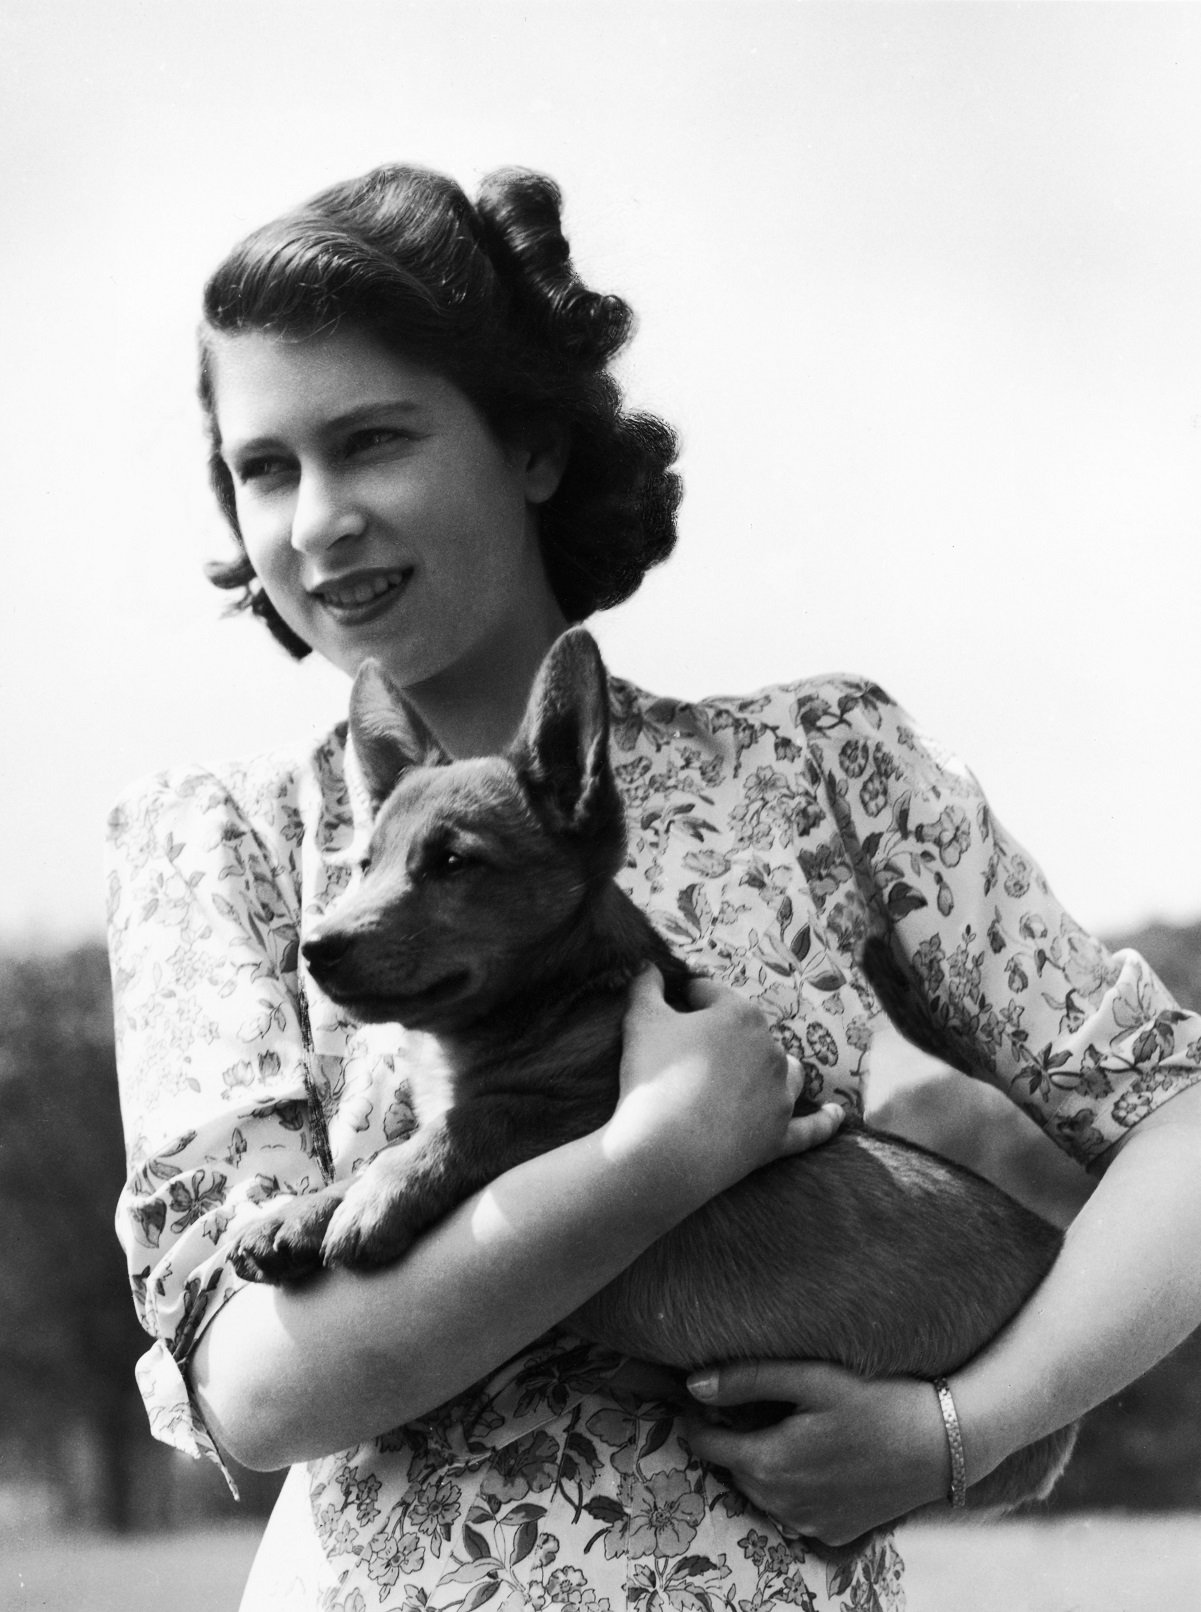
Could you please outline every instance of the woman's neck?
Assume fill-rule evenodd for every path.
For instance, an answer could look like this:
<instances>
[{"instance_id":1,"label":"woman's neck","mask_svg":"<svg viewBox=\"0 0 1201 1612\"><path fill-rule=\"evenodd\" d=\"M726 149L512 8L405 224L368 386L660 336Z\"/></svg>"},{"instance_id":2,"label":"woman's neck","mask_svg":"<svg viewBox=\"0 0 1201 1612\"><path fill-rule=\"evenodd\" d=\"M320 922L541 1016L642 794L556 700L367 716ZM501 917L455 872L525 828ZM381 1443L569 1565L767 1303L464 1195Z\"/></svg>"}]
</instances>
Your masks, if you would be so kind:
<instances>
[{"instance_id":1,"label":"woman's neck","mask_svg":"<svg viewBox=\"0 0 1201 1612\"><path fill-rule=\"evenodd\" d=\"M518 732L537 670L552 643L568 626L558 604L548 595L546 599L532 599L529 610L519 624L510 624L494 638L480 645L475 654L426 683L408 686L405 695L451 756L457 759L502 752Z\"/></svg>"}]
</instances>

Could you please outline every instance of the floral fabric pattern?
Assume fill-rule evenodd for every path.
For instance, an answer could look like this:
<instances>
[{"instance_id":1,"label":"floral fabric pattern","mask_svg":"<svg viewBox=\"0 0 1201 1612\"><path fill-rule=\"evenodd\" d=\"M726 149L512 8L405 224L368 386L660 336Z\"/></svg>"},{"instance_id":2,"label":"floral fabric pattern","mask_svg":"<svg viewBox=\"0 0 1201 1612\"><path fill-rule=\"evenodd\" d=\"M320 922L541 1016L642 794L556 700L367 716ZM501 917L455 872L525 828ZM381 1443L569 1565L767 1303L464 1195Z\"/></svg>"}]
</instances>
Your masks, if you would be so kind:
<instances>
[{"instance_id":1,"label":"floral fabric pattern","mask_svg":"<svg viewBox=\"0 0 1201 1612\"><path fill-rule=\"evenodd\" d=\"M770 1604L880 1608L900 1606L900 1562L890 1542L881 1542L845 1565L829 1566L798 1543L786 1544L717 1474L692 1459L675 1434L677 1407L646 1398L623 1385L602 1352L565 1341L533 1352L481 1392L444 1407L435 1418L325 1464L307 1491L313 1527L332 1580L317 1600L307 1571L297 1571L291 1532L271 1524L244 1605L320 1606L323 1612L354 1612L374 1605L468 1611L491 1600L499 1608L584 1608L604 1612L626 1607L677 1607L706 1612ZM569 1414L510 1437L515 1408L543 1396L548 1366L575 1403ZM396 1447L406 1452L408 1481L394 1496L378 1475L379 1453Z\"/></svg>"},{"instance_id":2,"label":"floral fabric pattern","mask_svg":"<svg viewBox=\"0 0 1201 1612\"><path fill-rule=\"evenodd\" d=\"M844 677L693 704L655 698L615 680L613 756L630 826L625 887L688 962L755 999L803 1067L807 1094L861 1108L879 1008L857 961L867 934L884 935L913 992L965 1068L1001 1087L1084 1165L1094 1165L1142 1117L1201 1076L1201 1019L1180 1009L1136 954L1108 953L1060 908L1035 864L997 823L970 772L929 742L876 684ZM110 818L110 926L119 1055L130 1173L117 1213L139 1314L156 1341L138 1368L154 1434L193 1454L219 1458L188 1393L183 1369L200 1331L241 1286L223 1252L258 1203L347 1173L413 1127L405 1070L417 1050L402 1028L348 1025L299 966L299 939L345 886L352 829L341 728L307 754L166 775L130 793ZM674 1406L639 1398L614 1357L557 1331L426 1421L291 1472L267 1532L244 1604L256 1611L519 1607L750 1609L773 1603L841 1612L902 1607L899 1558L888 1542L837 1568L783 1539L772 1523L689 1454Z\"/></svg>"}]
</instances>

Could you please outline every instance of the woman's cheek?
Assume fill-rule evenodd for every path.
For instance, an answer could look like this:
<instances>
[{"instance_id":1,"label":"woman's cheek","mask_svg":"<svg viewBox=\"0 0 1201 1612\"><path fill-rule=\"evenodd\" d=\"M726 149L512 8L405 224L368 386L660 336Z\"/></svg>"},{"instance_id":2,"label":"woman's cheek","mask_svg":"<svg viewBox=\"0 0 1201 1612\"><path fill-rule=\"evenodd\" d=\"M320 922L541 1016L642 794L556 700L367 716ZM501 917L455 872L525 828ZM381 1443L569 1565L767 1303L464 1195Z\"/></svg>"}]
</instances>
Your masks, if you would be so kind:
<instances>
[{"instance_id":1,"label":"woman's cheek","mask_svg":"<svg viewBox=\"0 0 1201 1612\"><path fill-rule=\"evenodd\" d=\"M286 522L255 505L250 505L244 517L239 509L239 523L246 552L261 582L274 594L275 590L286 587L290 574L295 572L296 556L290 544ZM297 587L298 579L294 579L292 585Z\"/></svg>"}]
</instances>

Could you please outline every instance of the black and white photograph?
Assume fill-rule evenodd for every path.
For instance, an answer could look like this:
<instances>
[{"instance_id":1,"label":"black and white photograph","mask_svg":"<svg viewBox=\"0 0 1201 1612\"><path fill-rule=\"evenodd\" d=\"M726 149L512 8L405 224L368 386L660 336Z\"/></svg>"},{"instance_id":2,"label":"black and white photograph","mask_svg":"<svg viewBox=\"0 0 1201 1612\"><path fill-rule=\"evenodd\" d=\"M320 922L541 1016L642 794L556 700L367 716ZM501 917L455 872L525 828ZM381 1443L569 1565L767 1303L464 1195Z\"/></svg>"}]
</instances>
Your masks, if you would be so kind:
<instances>
[{"instance_id":1,"label":"black and white photograph","mask_svg":"<svg viewBox=\"0 0 1201 1612\"><path fill-rule=\"evenodd\" d=\"M1201 1481L1201 7L1191 3L1012 0L10 0L0 17L2 431L10 514L0 632L6 857L0 946L0 1605L26 1612L1152 1612L1200 1604Z\"/></svg>"}]
</instances>

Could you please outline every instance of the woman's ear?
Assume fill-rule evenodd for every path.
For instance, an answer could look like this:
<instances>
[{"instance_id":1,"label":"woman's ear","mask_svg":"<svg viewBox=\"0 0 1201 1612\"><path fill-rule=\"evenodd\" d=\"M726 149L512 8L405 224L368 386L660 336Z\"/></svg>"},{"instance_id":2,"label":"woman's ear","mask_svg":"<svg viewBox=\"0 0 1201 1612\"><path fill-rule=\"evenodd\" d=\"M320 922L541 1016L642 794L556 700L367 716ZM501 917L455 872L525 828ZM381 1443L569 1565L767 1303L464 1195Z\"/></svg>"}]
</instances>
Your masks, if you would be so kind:
<instances>
[{"instance_id":1,"label":"woman's ear","mask_svg":"<svg viewBox=\"0 0 1201 1612\"><path fill-rule=\"evenodd\" d=\"M532 420L522 435L519 448L524 460L525 493L528 502L537 506L546 502L556 493L566 467L570 442L569 430L565 423L552 419Z\"/></svg>"}]
</instances>

